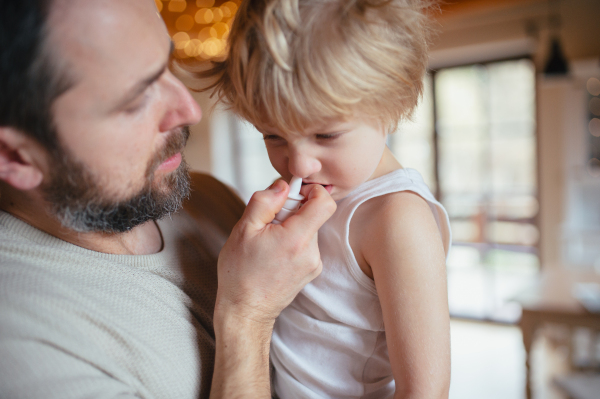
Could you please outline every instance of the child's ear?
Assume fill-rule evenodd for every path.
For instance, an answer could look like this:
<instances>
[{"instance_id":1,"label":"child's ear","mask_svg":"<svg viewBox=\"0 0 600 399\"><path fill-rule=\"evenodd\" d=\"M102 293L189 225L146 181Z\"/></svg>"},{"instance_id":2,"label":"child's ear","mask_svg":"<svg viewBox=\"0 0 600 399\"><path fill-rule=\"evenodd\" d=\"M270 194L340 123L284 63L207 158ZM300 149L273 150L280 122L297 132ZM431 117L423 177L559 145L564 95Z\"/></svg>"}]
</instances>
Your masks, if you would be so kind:
<instances>
[{"instance_id":1,"label":"child's ear","mask_svg":"<svg viewBox=\"0 0 600 399\"><path fill-rule=\"evenodd\" d=\"M384 126L384 130L386 133L386 135L389 135L397 131L399 127L400 123L401 122L397 122L397 123L394 124L394 123L385 124Z\"/></svg>"},{"instance_id":2,"label":"child's ear","mask_svg":"<svg viewBox=\"0 0 600 399\"><path fill-rule=\"evenodd\" d=\"M10 127L0 127L0 179L16 189L24 191L34 189L41 184L44 175L41 167L45 153L41 145L32 138L20 131Z\"/></svg>"}]
</instances>

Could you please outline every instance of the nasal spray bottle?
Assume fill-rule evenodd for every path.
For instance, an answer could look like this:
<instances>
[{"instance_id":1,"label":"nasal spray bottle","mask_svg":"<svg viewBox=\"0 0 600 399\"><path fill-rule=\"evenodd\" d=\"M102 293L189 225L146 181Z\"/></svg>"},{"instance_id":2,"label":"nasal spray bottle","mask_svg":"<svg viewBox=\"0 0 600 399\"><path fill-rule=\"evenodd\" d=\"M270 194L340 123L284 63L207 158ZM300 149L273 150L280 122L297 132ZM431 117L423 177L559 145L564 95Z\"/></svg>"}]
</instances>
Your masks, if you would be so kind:
<instances>
[{"instance_id":1,"label":"nasal spray bottle","mask_svg":"<svg viewBox=\"0 0 600 399\"><path fill-rule=\"evenodd\" d=\"M293 176L290 182L290 188L289 192L288 197L283 207L275 216L275 219L271 222L274 224L280 224L292 215L296 213L299 208L300 208L301 202L305 197L299 193L302 185L302 178L297 177Z\"/></svg>"}]
</instances>

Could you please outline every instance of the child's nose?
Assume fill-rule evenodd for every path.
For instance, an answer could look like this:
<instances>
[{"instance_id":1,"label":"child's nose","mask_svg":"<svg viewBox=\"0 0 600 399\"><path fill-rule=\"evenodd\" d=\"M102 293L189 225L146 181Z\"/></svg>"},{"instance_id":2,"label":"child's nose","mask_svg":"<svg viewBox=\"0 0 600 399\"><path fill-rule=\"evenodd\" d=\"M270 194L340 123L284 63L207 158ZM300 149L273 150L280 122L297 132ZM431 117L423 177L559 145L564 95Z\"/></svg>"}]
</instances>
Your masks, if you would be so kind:
<instances>
[{"instance_id":1,"label":"child's nose","mask_svg":"<svg viewBox=\"0 0 600 399\"><path fill-rule=\"evenodd\" d=\"M308 154L297 152L292 152L289 157L288 168L290 173L295 176L305 178L310 176L320 171L321 167L321 164L318 159Z\"/></svg>"}]
</instances>

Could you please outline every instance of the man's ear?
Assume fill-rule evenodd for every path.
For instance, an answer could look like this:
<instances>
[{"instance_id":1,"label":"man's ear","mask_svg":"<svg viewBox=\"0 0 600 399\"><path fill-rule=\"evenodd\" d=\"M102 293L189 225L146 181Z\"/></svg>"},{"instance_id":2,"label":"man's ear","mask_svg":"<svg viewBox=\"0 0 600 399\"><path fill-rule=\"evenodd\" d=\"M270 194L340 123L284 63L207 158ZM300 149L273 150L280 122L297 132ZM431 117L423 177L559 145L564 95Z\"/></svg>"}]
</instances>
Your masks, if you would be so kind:
<instances>
[{"instance_id":1,"label":"man's ear","mask_svg":"<svg viewBox=\"0 0 600 399\"><path fill-rule=\"evenodd\" d=\"M33 139L19 130L9 127L0 127L0 179L10 185L19 190L25 191L34 189L41 184L44 176L41 166L43 161L44 152L42 146Z\"/></svg>"}]
</instances>

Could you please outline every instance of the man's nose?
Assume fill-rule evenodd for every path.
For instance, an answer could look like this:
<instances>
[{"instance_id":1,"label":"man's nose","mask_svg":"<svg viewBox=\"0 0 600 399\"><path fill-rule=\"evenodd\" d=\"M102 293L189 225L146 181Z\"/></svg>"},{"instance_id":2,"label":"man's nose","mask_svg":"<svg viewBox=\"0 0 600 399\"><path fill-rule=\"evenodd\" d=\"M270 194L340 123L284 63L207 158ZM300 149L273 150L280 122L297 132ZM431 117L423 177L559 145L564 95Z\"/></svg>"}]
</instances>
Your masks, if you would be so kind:
<instances>
[{"instance_id":1,"label":"man's nose","mask_svg":"<svg viewBox=\"0 0 600 399\"><path fill-rule=\"evenodd\" d=\"M201 108L191 95L186 87L174 76L168 71L167 76L169 91L167 106L167 112L163 118L159 127L161 132L167 132L172 130L177 127L197 124L201 120L202 114Z\"/></svg>"},{"instance_id":2,"label":"man's nose","mask_svg":"<svg viewBox=\"0 0 600 399\"><path fill-rule=\"evenodd\" d=\"M319 160L313 155L305 151L298 150L292 149L289 154L288 167L289 172L293 175L302 178L306 178L320 171L321 169L321 164Z\"/></svg>"}]
</instances>

